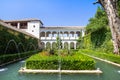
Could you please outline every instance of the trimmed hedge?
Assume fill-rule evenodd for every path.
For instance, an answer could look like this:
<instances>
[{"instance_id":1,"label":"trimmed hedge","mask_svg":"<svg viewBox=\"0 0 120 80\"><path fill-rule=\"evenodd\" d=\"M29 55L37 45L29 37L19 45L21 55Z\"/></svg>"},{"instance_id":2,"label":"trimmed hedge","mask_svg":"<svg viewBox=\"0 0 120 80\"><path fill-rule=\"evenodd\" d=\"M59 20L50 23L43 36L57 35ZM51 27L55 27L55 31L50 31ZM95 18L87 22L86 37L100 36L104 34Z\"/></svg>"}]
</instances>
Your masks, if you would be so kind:
<instances>
[{"instance_id":1,"label":"trimmed hedge","mask_svg":"<svg viewBox=\"0 0 120 80\"><path fill-rule=\"evenodd\" d=\"M120 64L120 56L118 55L116 55L112 53L106 53L94 51L85 49L86 50L81 50L82 53L87 54L98 57L104 59L114 62Z\"/></svg>"},{"instance_id":2,"label":"trimmed hedge","mask_svg":"<svg viewBox=\"0 0 120 80\"><path fill-rule=\"evenodd\" d=\"M95 61L91 58L82 54L78 53L73 54L75 55L69 56L71 55L65 56L61 56L61 57L53 55L54 56L46 56L42 55L39 53L40 54L36 54L32 56L28 59L26 61L26 68L29 69L42 69L40 70L44 69L48 70L49 68L49 70L53 69L54 70L58 69L59 65L59 61L57 60L61 60L61 69L64 70L90 70L95 69Z\"/></svg>"},{"instance_id":3,"label":"trimmed hedge","mask_svg":"<svg viewBox=\"0 0 120 80\"><path fill-rule=\"evenodd\" d=\"M0 56L0 65L3 64L4 64L11 61L15 61L19 59L23 59L34 54L35 53L39 51L30 51L28 52L21 53L13 54L9 54Z\"/></svg>"}]
</instances>

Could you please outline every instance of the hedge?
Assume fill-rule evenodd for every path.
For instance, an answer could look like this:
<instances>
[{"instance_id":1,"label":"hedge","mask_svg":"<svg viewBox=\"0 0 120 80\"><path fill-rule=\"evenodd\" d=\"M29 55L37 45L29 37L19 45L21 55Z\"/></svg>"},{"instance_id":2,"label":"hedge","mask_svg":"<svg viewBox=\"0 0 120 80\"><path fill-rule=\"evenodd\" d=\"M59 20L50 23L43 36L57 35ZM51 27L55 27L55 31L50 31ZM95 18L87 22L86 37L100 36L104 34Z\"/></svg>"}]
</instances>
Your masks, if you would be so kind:
<instances>
[{"instance_id":1,"label":"hedge","mask_svg":"<svg viewBox=\"0 0 120 80\"><path fill-rule=\"evenodd\" d=\"M39 51L30 51L28 52L21 53L13 54L9 54L0 56L0 65L3 64L7 63L11 61L16 61L16 60L25 58L32 55L37 52Z\"/></svg>"},{"instance_id":2,"label":"hedge","mask_svg":"<svg viewBox=\"0 0 120 80\"><path fill-rule=\"evenodd\" d=\"M59 61L57 60L61 60L61 69L64 70L90 70L95 69L95 61L91 58L82 54L78 53L75 54L71 56L72 55L65 56L61 56L61 57L53 55L51 56L44 56L39 53L37 54L36 54L32 56L28 59L26 61L26 68L29 69L39 69L43 70L44 69L49 70L47 69L52 70L50 69L54 70L58 69L59 65Z\"/></svg>"}]
</instances>

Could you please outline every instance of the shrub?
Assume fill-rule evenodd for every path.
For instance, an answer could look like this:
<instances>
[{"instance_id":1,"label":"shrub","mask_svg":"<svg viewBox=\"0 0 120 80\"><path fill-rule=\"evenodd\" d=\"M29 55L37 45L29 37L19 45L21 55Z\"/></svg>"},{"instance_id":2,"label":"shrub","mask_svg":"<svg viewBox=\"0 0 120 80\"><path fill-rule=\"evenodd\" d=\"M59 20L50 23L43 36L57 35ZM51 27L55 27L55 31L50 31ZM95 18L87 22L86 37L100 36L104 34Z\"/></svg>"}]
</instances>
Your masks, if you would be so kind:
<instances>
[{"instance_id":1,"label":"shrub","mask_svg":"<svg viewBox=\"0 0 120 80\"><path fill-rule=\"evenodd\" d=\"M8 54L0 56L0 65L3 64L7 63L11 61L16 61L16 60L25 58L32 55L37 52L39 51L30 51L28 52L21 53L13 54Z\"/></svg>"}]
</instances>

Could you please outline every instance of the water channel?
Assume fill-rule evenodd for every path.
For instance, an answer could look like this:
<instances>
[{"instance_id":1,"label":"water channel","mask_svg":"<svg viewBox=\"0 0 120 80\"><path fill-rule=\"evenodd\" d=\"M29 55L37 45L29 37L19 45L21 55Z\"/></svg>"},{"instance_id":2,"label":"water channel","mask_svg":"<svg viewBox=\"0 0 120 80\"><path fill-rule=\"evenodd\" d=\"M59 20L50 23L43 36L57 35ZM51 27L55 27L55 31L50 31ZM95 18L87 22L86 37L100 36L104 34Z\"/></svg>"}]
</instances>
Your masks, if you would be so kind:
<instances>
[{"instance_id":1,"label":"water channel","mask_svg":"<svg viewBox=\"0 0 120 80\"><path fill-rule=\"evenodd\" d=\"M97 64L96 63L96 67L100 68L103 72L103 74L62 74L61 76L61 80L120 80L120 67L117 67L107 63L96 60ZM4 67L0 69L0 80L59 80L59 74L24 74L26 73L22 74L18 73L18 70L24 65L24 61L19 61L21 62L14 63Z\"/></svg>"}]
</instances>

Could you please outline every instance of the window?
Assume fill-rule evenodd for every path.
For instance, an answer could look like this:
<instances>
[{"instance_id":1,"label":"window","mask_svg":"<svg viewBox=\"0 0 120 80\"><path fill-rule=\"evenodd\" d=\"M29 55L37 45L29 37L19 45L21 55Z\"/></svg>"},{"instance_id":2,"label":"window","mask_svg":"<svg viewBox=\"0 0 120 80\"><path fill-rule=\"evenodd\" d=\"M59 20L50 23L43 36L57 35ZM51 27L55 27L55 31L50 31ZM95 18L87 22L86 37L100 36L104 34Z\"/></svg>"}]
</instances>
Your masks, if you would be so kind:
<instances>
[{"instance_id":1,"label":"window","mask_svg":"<svg viewBox=\"0 0 120 80\"><path fill-rule=\"evenodd\" d=\"M33 28L35 28L35 25L33 25Z\"/></svg>"}]
</instances>

